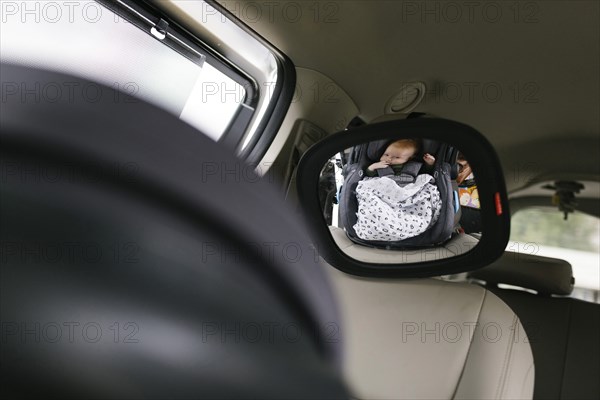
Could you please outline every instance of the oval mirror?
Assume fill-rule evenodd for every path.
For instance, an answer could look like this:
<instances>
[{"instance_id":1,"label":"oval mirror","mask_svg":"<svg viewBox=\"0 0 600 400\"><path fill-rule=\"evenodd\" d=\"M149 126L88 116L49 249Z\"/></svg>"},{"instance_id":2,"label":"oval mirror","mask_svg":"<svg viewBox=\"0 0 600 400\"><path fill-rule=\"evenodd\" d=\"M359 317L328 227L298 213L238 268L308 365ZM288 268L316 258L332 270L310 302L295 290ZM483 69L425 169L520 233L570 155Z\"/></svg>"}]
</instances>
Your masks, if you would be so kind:
<instances>
[{"instance_id":1,"label":"oval mirror","mask_svg":"<svg viewBox=\"0 0 600 400\"><path fill-rule=\"evenodd\" d=\"M493 256L500 255L508 238L508 217L504 184L495 152L483 136L470 127L447 120L422 118L382 122L335 134L312 147L301 160L298 172L298 194L318 239L319 251L328 262L341 269L364 275L379 274L404 274L416 276L438 273L440 264L454 271L472 269Z\"/></svg>"}]
</instances>

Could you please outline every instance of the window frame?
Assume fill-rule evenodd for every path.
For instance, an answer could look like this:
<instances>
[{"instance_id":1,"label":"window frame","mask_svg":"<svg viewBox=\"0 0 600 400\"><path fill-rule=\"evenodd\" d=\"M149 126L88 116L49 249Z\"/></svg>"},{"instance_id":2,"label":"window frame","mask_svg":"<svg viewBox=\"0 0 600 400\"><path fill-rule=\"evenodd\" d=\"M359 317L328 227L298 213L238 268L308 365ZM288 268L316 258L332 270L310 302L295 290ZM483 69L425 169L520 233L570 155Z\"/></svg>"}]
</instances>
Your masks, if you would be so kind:
<instances>
[{"instance_id":1,"label":"window frame","mask_svg":"<svg viewBox=\"0 0 600 400\"><path fill-rule=\"evenodd\" d=\"M254 115L261 95L261 91L257 79L249 74L241 63L235 64L217 51L149 1L117 0L96 0L100 4L131 23L155 39L159 41L201 67L205 61L242 86L247 91L244 99L219 141L228 145L242 158L252 164L258 164L275 137L286 115L294 94L296 82L296 73L294 65L290 59L241 21L228 10L214 0L205 0L207 4L214 8L269 50L276 60L277 66L277 80L272 90L272 96L264 114L249 143L242 149L244 137ZM149 32L162 20L169 24L165 38L160 40Z\"/></svg>"},{"instance_id":2,"label":"window frame","mask_svg":"<svg viewBox=\"0 0 600 400\"><path fill-rule=\"evenodd\" d=\"M252 139L245 149L240 151L239 156L245 159L252 164L258 164L264 156L282 124L294 96L296 85L296 72L295 65L289 57L278 49L243 22L229 10L215 0L205 0L206 2L224 15L241 29L253 37L271 52L276 61L278 70L277 78L270 103ZM241 146L240 142L237 146Z\"/></svg>"}]
</instances>

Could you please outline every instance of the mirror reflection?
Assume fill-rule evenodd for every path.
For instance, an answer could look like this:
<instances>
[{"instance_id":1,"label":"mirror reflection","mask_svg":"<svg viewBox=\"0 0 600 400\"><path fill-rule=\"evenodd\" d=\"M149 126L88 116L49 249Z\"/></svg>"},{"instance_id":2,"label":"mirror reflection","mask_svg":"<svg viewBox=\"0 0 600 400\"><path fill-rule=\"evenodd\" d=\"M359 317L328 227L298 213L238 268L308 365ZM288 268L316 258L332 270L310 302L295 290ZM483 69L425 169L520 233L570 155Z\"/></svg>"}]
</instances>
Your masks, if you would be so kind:
<instances>
[{"instance_id":1,"label":"mirror reflection","mask_svg":"<svg viewBox=\"0 0 600 400\"><path fill-rule=\"evenodd\" d=\"M428 261L456 256L470 250L478 243L481 231L480 206L475 175L465 155L450 144L428 139L396 138L396 139L367 142L345 150L332 156L321 170L319 194L324 218L338 247L348 255L361 261L381 263L394 263Z\"/></svg>"}]
</instances>

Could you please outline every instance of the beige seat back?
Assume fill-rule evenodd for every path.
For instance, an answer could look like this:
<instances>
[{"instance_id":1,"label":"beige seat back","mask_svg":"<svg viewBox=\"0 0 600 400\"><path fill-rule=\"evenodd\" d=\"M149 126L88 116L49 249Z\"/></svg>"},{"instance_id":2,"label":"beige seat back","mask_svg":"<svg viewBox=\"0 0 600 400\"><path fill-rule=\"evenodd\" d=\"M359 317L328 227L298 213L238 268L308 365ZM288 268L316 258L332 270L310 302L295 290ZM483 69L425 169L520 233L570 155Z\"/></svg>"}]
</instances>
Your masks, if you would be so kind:
<instances>
[{"instance_id":1,"label":"beige seat back","mask_svg":"<svg viewBox=\"0 0 600 400\"><path fill-rule=\"evenodd\" d=\"M513 311L496 296L483 288L474 285L447 282L435 279L401 280L362 278L345 274L331 267L327 267L341 304L343 325L341 329L345 349L344 372L346 380L354 396L361 399L531 399L533 393L534 367L531 349L521 323Z\"/></svg>"}]
</instances>

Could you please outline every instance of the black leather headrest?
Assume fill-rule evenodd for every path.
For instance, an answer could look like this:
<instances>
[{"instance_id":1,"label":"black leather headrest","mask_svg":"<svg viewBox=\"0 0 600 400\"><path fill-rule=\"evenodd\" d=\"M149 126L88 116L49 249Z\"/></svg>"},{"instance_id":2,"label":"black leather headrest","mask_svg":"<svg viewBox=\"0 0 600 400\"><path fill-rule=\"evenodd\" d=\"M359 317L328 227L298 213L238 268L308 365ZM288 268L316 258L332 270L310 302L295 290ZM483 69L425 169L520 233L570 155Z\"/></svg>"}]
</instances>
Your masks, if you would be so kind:
<instances>
[{"instance_id":1,"label":"black leather headrest","mask_svg":"<svg viewBox=\"0 0 600 400\"><path fill-rule=\"evenodd\" d=\"M544 257L515 252L505 252L500 259L488 266L478 270L469 273L470 277L475 279L484 281L489 284L506 284L534 290L541 294L550 295L550 294L563 295L567 295L571 293L573 289L574 281L571 264L564 260Z\"/></svg>"},{"instance_id":2,"label":"black leather headrest","mask_svg":"<svg viewBox=\"0 0 600 400\"><path fill-rule=\"evenodd\" d=\"M27 396L61 397L238 398L326 398L346 396L333 365L339 364L341 339L335 304L328 284L300 221L281 203L277 192L225 149L179 119L158 108L105 87L73 77L21 67L1 65L2 86L16 89L3 94L1 111L1 239L2 397ZM64 89L63 96L50 101L32 102L25 91L50 86ZM93 86L98 92L93 103L78 89Z\"/></svg>"}]
</instances>

